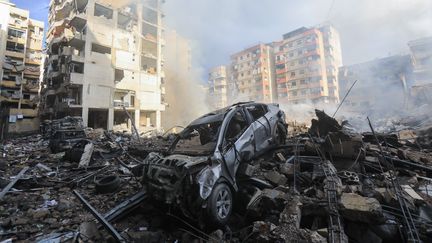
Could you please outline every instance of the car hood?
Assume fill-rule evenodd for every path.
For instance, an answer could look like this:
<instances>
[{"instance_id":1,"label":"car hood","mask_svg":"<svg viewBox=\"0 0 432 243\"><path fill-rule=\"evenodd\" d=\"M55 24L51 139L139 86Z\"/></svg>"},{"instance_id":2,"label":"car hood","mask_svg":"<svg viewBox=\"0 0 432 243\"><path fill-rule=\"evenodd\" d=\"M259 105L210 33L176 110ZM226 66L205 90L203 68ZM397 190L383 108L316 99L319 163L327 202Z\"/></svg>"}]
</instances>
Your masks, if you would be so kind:
<instances>
[{"instance_id":1,"label":"car hood","mask_svg":"<svg viewBox=\"0 0 432 243\"><path fill-rule=\"evenodd\" d=\"M179 154L174 154L161 158L162 159L166 161L175 161L175 165L178 166L180 166L188 168L201 164L209 160L209 157L207 156L190 156Z\"/></svg>"}]
</instances>

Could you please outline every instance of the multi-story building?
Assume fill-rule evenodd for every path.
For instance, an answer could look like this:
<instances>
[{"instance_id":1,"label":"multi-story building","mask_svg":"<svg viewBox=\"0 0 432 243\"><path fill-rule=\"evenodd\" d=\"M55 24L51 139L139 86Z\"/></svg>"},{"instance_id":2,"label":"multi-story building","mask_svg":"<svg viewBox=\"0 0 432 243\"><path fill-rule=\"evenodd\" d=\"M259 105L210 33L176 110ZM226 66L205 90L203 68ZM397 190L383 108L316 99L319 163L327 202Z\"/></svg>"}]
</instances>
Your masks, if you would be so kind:
<instances>
[{"instance_id":1,"label":"multi-story building","mask_svg":"<svg viewBox=\"0 0 432 243\"><path fill-rule=\"evenodd\" d=\"M408 88L412 81L412 67L409 55L397 55L373 60L368 62L341 67L339 70L340 96L344 96L357 79L357 82L349 94L344 102L344 110L351 112L371 113L378 112L382 115L386 112L400 111L407 106L408 102L409 94Z\"/></svg>"},{"instance_id":2,"label":"multi-story building","mask_svg":"<svg viewBox=\"0 0 432 243\"><path fill-rule=\"evenodd\" d=\"M413 97L417 102L422 103L432 103L432 37L427 37L411 41L408 44L411 53L411 57L413 61L414 67L414 82L412 86L411 92Z\"/></svg>"},{"instance_id":3,"label":"multi-story building","mask_svg":"<svg viewBox=\"0 0 432 243\"><path fill-rule=\"evenodd\" d=\"M212 109L219 109L228 106L228 99L230 95L229 91L228 80L227 67L223 65L217 66L211 69L209 73L208 88L208 97L210 105Z\"/></svg>"},{"instance_id":4,"label":"multi-story building","mask_svg":"<svg viewBox=\"0 0 432 243\"><path fill-rule=\"evenodd\" d=\"M342 62L338 32L332 26L324 26L319 28L307 28L303 27L283 35L283 40L273 44L275 56L275 68L278 98L278 102L288 104L294 104L310 102L315 103L321 102L328 103L336 103L339 101L337 71Z\"/></svg>"},{"instance_id":5,"label":"multi-story building","mask_svg":"<svg viewBox=\"0 0 432 243\"><path fill-rule=\"evenodd\" d=\"M340 39L338 31L334 27L330 25L324 25L319 28L323 36L324 54L326 66L326 70L328 89L328 98L330 103L339 103L339 88L338 75L339 69L342 65L342 57Z\"/></svg>"},{"instance_id":6,"label":"multi-story building","mask_svg":"<svg viewBox=\"0 0 432 243\"><path fill-rule=\"evenodd\" d=\"M232 102L246 101L273 102L275 99L275 92L273 72L274 67L273 56L273 50L270 45L258 44L235 54L231 55L231 62L229 71L230 73L230 86L233 86Z\"/></svg>"},{"instance_id":7,"label":"multi-story building","mask_svg":"<svg viewBox=\"0 0 432 243\"><path fill-rule=\"evenodd\" d=\"M161 68L163 64L161 49L163 45L161 0L129 1L99 0L51 0L49 7L49 22L50 26L47 35L47 47L48 57L45 63L44 85L41 95L42 102L41 115L44 119L59 118L69 115L74 116L82 116L85 125L90 127L112 129L114 125L125 124L128 118L123 109L127 110L133 118L139 130L161 128L161 113L165 108L161 99Z\"/></svg>"},{"instance_id":8,"label":"multi-story building","mask_svg":"<svg viewBox=\"0 0 432 243\"><path fill-rule=\"evenodd\" d=\"M199 97L205 94L199 89L197 80L193 74L194 70L192 67L192 56L190 42L188 39L180 35L177 31L167 29L164 33L165 35L166 45L163 53L165 58L164 67L164 84L165 88L164 93L163 100L166 104L166 109L162 116L163 120L162 124L165 129L169 129L176 126L184 126L190 123L191 118L196 117L203 114L198 111L197 107L205 103Z\"/></svg>"},{"instance_id":9,"label":"multi-story building","mask_svg":"<svg viewBox=\"0 0 432 243\"><path fill-rule=\"evenodd\" d=\"M0 103L1 109L0 127L1 135L34 132L39 130L39 123L37 107L38 105L38 94L40 86L41 69L41 65L43 57L42 50L42 43L44 32L44 23L36 20L30 19L28 10L20 9L7 1L0 1L0 63L2 68L0 75Z\"/></svg>"}]
</instances>

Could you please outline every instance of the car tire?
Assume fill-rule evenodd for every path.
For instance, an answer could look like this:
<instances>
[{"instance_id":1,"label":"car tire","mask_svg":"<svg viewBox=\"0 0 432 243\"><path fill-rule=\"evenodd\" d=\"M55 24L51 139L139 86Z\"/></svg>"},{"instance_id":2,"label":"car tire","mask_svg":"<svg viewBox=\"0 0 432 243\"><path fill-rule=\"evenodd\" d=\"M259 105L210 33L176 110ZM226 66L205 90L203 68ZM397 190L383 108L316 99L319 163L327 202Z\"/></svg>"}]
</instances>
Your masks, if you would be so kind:
<instances>
[{"instance_id":1,"label":"car tire","mask_svg":"<svg viewBox=\"0 0 432 243\"><path fill-rule=\"evenodd\" d=\"M218 183L213 189L211 194L208 199L207 210L210 221L218 226L225 225L228 221L231 215L233 208L233 197L232 192L229 186L225 183Z\"/></svg>"},{"instance_id":2,"label":"car tire","mask_svg":"<svg viewBox=\"0 0 432 243\"><path fill-rule=\"evenodd\" d=\"M275 138L275 144L277 145L281 145L286 144L287 131L284 125L280 122L278 122L276 126L274 140Z\"/></svg>"},{"instance_id":3,"label":"car tire","mask_svg":"<svg viewBox=\"0 0 432 243\"><path fill-rule=\"evenodd\" d=\"M116 175L109 175L111 176L106 176L99 179L95 181L95 188L96 192L100 193L104 193L115 192L120 186L121 182L120 178Z\"/></svg>"}]
</instances>

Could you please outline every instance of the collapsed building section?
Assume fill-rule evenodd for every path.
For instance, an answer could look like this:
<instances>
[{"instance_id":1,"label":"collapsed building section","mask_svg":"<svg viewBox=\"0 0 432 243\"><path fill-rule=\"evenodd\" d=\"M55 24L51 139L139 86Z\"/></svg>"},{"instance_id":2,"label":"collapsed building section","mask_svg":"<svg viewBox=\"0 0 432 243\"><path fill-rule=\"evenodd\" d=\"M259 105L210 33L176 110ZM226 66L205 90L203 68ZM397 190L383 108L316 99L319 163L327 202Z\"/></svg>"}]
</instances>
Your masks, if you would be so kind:
<instances>
[{"instance_id":1,"label":"collapsed building section","mask_svg":"<svg viewBox=\"0 0 432 243\"><path fill-rule=\"evenodd\" d=\"M162 14L160 10L160 2L156 0L143 1L138 3L131 2L127 5L113 1L77 0L51 1L49 12L50 27L47 34L47 41L48 57L45 63L44 88L41 93L41 116L45 119L61 118L67 116L82 116L84 125L93 128L113 129L117 125L131 129L131 118L140 130L160 128L161 112L165 109L161 99L162 61L161 50L163 41L161 37L162 27ZM130 118L126 116L123 108L130 114Z\"/></svg>"},{"instance_id":2,"label":"collapsed building section","mask_svg":"<svg viewBox=\"0 0 432 243\"><path fill-rule=\"evenodd\" d=\"M42 44L44 29L44 23L29 18L29 11L24 10L17 8L12 4L0 3L1 13L0 58L0 62L2 66L2 71L0 75L0 88L1 92L0 99L1 106L0 131L2 138L8 134L27 133L38 131L39 127L39 122L37 109L41 70L41 64L43 59L42 48Z\"/></svg>"},{"instance_id":3,"label":"collapsed building section","mask_svg":"<svg viewBox=\"0 0 432 243\"><path fill-rule=\"evenodd\" d=\"M0 168L4 173L0 175L0 206L5 213L0 214L0 241L70 242L74 240L104 242L113 240L117 242L202 242L432 242L431 217L432 150L430 129L410 130L415 136L377 133L370 121L371 132L359 134L346 122L340 123L322 111L318 111L308 132L285 137L281 126L267 126L285 118L277 106L252 103L240 103L233 107L212 112L195 120L180 133L137 140L126 134L104 131L100 129L88 130L85 138L60 138L48 135L80 131L84 132L81 118L68 117L51 122L44 130L49 142L39 135L10 140L0 147L4 153ZM57 149L52 145L64 145Z\"/></svg>"}]
</instances>

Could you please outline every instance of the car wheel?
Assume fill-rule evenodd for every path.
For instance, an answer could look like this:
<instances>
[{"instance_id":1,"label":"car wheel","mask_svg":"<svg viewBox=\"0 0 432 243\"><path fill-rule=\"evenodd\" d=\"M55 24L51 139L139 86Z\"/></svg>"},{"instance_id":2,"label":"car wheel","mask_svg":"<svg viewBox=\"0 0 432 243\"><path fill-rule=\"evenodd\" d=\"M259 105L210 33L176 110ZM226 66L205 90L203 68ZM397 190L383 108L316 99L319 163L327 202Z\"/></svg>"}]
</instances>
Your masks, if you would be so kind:
<instances>
[{"instance_id":1,"label":"car wheel","mask_svg":"<svg viewBox=\"0 0 432 243\"><path fill-rule=\"evenodd\" d=\"M287 133L286 129L282 123L278 122L276 127L275 134L275 142L277 145L281 145L286 143L286 139Z\"/></svg>"},{"instance_id":2,"label":"car wheel","mask_svg":"<svg viewBox=\"0 0 432 243\"><path fill-rule=\"evenodd\" d=\"M95 181L96 186L95 187L96 192L101 193L107 193L114 192L120 187L121 183L121 179L116 175L109 175L111 176L106 176L100 179Z\"/></svg>"},{"instance_id":3,"label":"car wheel","mask_svg":"<svg viewBox=\"0 0 432 243\"><path fill-rule=\"evenodd\" d=\"M210 196L208 200L208 211L211 221L219 225L223 225L227 223L232 213L233 201L232 193L230 188L227 184L223 183L219 183L214 187Z\"/></svg>"}]
</instances>

